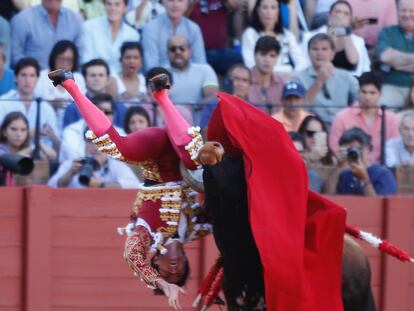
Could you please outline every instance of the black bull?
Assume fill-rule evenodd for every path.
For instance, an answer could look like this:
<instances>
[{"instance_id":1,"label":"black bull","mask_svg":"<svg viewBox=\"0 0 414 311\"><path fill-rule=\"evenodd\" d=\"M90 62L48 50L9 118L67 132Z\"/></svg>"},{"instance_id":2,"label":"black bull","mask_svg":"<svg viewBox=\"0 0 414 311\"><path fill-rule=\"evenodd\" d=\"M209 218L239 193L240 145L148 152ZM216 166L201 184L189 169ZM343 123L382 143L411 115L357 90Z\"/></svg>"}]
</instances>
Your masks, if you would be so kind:
<instances>
[{"instance_id":1,"label":"black bull","mask_svg":"<svg viewBox=\"0 0 414 311\"><path fill-rule=\"evenodd\" d=\"M206 206L211 218L215 241L223 259L224 272L223 289L229 311L249 310L266 310L264 299L264 286L262 268L258 252L253 238L248 220L248 212L243 163L241 159L224 157L221 162L213 166L204 166L203 180L206 200ZM350 238L345 236L342 269L342 294L345 311L375 311L375 306L370 284L371 274L368 259L359 245Z\"/></svg>"}]
</instances>

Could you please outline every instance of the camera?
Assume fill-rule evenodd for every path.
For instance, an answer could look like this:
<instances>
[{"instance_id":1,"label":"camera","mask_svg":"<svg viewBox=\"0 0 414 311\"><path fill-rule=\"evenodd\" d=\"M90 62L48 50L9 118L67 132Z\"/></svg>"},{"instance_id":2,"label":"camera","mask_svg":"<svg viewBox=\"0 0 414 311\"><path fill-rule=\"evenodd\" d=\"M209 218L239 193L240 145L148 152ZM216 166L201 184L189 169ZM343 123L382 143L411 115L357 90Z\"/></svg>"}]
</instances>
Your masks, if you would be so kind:
<instances>
[{"instance_id":1,"label":"camera","mask_svg":"<svg viewBox=\"0 0 414 311\"><path fill-rule=\"evenodd\" d=\"M6 172L9 171L16 174L23 175L28 175L32 172L34 167L34 163L31 158L16 154L2 154L0 157L0 185L6 185Z\"/></svg>"},{"instance_id":2,"label":"camera","mask_svg":"<svg viewBox=\"0 0 414 311\"><path fill-rule=\"evenodd\" d=\"M95 158L91 157L86 157L81 160L81 167L79 171L79 183L85 186L88 186L91 178L94 171L98 170L100 168L100 164L99 163Z\"/></svg>"},{"instance_id":3,"label":"camera","mask_svg":"<svg viewBox=\"0 0 414 311\"><path fill-rule=\"evenodd\" d=\"M347 150L347 160L350 162L358 162L358 161L362 156L362 149L358 147L349 147Z\"/></svg>"}]
</instances>

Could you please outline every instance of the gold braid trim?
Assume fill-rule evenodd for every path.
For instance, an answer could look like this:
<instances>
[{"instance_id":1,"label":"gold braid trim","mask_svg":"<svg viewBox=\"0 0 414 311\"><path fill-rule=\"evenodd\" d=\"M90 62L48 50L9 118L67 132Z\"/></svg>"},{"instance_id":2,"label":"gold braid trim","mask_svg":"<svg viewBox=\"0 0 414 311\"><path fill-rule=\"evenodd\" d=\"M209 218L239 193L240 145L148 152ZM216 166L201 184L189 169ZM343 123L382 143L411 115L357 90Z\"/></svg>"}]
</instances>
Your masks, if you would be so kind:
<instances>
[{"instance_id":1,"label":"gold braid trim","mask_svg":"<svg viewBox=\"0 0 414 311\"><path fill-rule=\"evenodd\" d=\"M149 287L154 288L157 288L156 281L161 278L158 272L147 263L146 259L148 250L151 243L151 237L149 232L142 226L138 226L132 235L128 236L126 240L124 252L124 257L126 261L135 274L139 276Z\"/></svg>"},{"instance_id":2,"label":"gold braid trim","mask_svg":"<svg viewBox=\"0 0 414 311\"><path fill-rule=\"evenodd\" d=\"M97 137L90 129L85 133L85 137L90 140L97 146L98 150L109 155L111 157L126 163L142 166L143 168L143 174L146 179L154 181L163 182L159 170L158 166L154 160L149 160L142 162L136 162L125 158L121 153L117 147L107 133L99 137Z\"/></svg>"},{"instance_id":3,"label":"gold braid trim","mask_svg":"<svg viewBox=\"0 0 414 311\"><path fill-rule=\"evenodd\" d=\"M177 232L178 222L179 224L183 193L181 184L172 182L147 187L142 184L138 186L138 193L133 207L133 211L137 216L141 206L144 201L154 201L161 200L161 205L159 209L160 219L166 223L166 227L162 227L157 230L162 233L165 239Z\"/></svg>"},{"instance_id":4,"label":"gold braid trim","mask_svg":"<svg viewBox=\"0 0 414 311\"><path fill-rule=\"evenodd\" d=\"M198 166L196 167L201 167L201 163L200 163L196 160L198 156L199 151L203 145L203 141L202 137L200 133L200 127L191 127L188 129L188 133L192 138L192 140L185 146L185 150L187 150L189 154L191 159Z\"/></svg>"}]
</instances>

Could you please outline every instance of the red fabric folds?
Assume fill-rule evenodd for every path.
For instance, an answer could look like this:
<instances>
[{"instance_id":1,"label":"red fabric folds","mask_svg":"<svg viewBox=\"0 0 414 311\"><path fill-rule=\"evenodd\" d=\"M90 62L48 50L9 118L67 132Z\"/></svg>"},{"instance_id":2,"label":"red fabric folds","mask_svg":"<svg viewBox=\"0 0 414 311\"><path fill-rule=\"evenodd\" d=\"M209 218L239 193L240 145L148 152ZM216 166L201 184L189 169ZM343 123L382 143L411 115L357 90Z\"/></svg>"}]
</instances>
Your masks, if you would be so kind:
<instances>
[{"instance_id":1,"label":"red fabric folds","mask_svg":"<svg viewBox=\"0 0 414 311\"><path fill-rule=\"evenodd\" d=\"M289 137L281 124L253 106L233 96L223 93L218 93L219 103L210 120L207 139L220 141L229 155L243 155L248 194L250 223L254 238L258 248L263 267L266 292L266 302L269 311L339 311L343 310L341 295L341 261L345 216L344 209L325 199L309 191L305 164L295 149Z\"/></svg>"}]
</instances>

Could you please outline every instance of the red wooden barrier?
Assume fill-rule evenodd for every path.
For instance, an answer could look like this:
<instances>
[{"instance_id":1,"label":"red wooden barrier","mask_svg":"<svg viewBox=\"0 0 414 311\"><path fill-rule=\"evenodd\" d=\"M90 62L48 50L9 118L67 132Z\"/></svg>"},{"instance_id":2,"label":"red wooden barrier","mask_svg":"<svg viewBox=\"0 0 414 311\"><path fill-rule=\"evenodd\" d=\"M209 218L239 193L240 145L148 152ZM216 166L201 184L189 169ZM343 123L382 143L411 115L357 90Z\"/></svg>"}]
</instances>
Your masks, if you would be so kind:
<instances>
[{"instance_id":1,"label":"red wooden barrier","mask_svg":"<svg viewBox=\"0 0 414 311\"><path fill-rule=\"evenodd\" d=\"M132 190L90 190L52 189L40 186L28 188L0 188L0 311L95 311L99 310L112 311L152 310L157 311L169 310L165 297L156 297L133 275L121 257L125 237L119 237L116 232L117 227L125 224L136 192ZM391 241L413 253L414 247L414 198L401 197L389 198L332 197L330 198L348 209L348 222ZM379 311L405 311L414 310L414 266L403 264L392 258L382 256L379 252L368 247L360 242L370 257L373 273L373 288ZM200 279L204 276L218 254L211 236L203 241L192 243L186 247L191 263L191 279L187 286L190 296L183 301L186 310L192 310L190 306ZM211 311L220 310L215 306Z\"/></svg>"}]
</instances>

